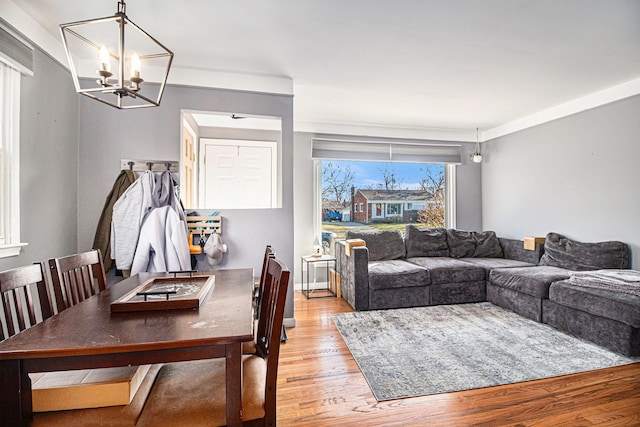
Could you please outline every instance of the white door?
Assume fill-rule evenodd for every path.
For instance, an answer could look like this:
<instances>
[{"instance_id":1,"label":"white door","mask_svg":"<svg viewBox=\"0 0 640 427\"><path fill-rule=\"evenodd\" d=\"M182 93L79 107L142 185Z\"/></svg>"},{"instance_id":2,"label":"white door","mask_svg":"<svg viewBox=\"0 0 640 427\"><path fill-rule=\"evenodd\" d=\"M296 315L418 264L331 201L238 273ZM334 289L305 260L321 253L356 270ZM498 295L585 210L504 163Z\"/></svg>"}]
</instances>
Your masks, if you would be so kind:
<instances>
[{"instance_id":1,"label":"white door","mask_svg":"<svg viewBox=\"0 0 640 427\"><path fill-rule=\"evenodd\" d=\"M275 143L267 141L247 141L202 139L201 146L205 155L201 157L203 164L201 170L203 174L203 207L215 209L264 208L269 208L273 206L274 194L273 186L276 161L276 148Z\"/></svg>"},{"instance_id":2,"label":"white door","mask_svg":"<svg viewBox=\"0 0 640 427\"><path fill-rule=\"evenodd\" d=\"M195 133L185 120L183 124L183 131L182 152L180 166L180 191L183 203L186 208L191 208L196 207L196 199L195 184L196 172Z\"/></svg>"}]
</instances>

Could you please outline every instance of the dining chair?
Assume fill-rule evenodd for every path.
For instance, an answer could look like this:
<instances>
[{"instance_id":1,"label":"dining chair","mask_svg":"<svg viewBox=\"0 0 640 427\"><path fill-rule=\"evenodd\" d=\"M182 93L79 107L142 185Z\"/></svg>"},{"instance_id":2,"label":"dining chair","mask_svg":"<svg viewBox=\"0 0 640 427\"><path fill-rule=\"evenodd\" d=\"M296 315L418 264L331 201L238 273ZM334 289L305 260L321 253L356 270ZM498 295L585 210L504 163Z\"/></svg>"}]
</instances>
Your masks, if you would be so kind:
<instances>
[{"instance_id":1,"label":"dining chair","mask_svg":"<svg viewBox=\"0 0 640 427\"><path fill-rule=\"evenodd\" d=\"M162 364L138 366L133 377L129 368L99 368L61 372L48 372L43 374L49 378L42 380L47 388L57 389L65 407L73 409L36 411L35 405L31 427L87 427L91 426L110 427L119 427L134 426ZM49 260L55 299L58 313L106 289L106 279L100 249ZM126 393L135 393L127 405L103 404L98 396L111 394L108 400L113 399L113 393L125 393L122 388L127 388ZM47 401L56 400L48 396ZM58 401L54 406L60 405ZM77 383L72 379L78 379Z\"/></svg>"},{"instance_id":2,"label":"dining chair","mask_svg":"<svg viewBox=\"0 0 640 427\"><path fill-rule=\"evenodd\" d=\"M43 262L0 272L0 291L2 302L2 307L0 331L2 340L8 338L49 317L53 314L46 274ZM38 305L34 304L37 297ZM36 296L32 295L35 290Z\"/></svg>"},{"instance_id":3,"label":"dining chair","mask_svg":"<svg viewBox=\"0 0 640 427\"><path fill-rule=\"evenodd\" d=\"M276 255L274 250L271 245L266 245L263 260L261 272L260 276L254 278L254 293L256 313L256 319L259 318L259 313L260 299L264 285L265 278L267 270L268 262L270 258L275 258Z\"/></svg>"},{"instance_id":4,"label":"dining chair","mask_svg":"<svg viewBox=\"0 0 640 427\"><path fill-rule=\"evenodd\" d=\"M225 359L211 359L196 361L168 363L162 367L138 421L137 427L202 426L222 426L226 424ZM260 320L265 331L264 337L258 338L256 355L244 355L242 362L242 417L244 426L276 426L276 392L278 361L281 341L280 337L290 272L281 261L271 257L268 261L261 303L261 315Z\"/></svg>"},{"instance_id":5,"label":"dining chair","mask_svg":"<svg viewBox=\"0 0 640 427\"><path fill-rule=\"evenodd\" d=\"M263 335L265 331L260 331L260 321L259 323L261 308L261 296L263 292L264 284L266 279L268 263L270 259L275 258L275 251L271 245L266 245L260 277L254 277L254 311L255 315L254 340L250 342L243 342L243 354L256 354L256 344L259 336Z\"/></svg>"},{"instance_id":6,"label":"dining chair","mask_svg":"<svg viewBox=\"0 0 640 427\"><path fill-rule=\"evenodd\" d=\"M63 257L50 259L49 264L57 308L59 312L88 298L106 289L106 277L100 250L98 249Z\"/></svg>"}]
</instances>

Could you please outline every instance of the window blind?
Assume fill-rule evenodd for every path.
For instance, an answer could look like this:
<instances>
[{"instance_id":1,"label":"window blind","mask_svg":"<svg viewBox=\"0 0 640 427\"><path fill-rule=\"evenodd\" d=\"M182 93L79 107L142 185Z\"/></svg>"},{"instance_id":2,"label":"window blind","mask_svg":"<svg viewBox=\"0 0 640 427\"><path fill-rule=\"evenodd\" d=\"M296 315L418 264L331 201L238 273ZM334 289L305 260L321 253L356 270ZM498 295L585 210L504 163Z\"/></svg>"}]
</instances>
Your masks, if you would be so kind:
<instances>
[{"instance_id":1,"label":"window blind","mask_svg":"<svg viewBox=\"0 0 640 427\"><path fill-rule=\"evenodd\" d=\"M461 146L457 144L435 144L429 141L421 142L413 140L405 142L387 141L371 141L346 138L313 138L312 158L316 159L349 160L424 163L461 164Z\"/></svg>"},{"instance_id":2,"label":"window blind","mask_svg":"<svg viewBox=\"0 0 640 427\"><path fill-rule=\"evenodd\" d=\"M0 23L0 61L13 68L21 73L29 76L33 76L33 55L34 57L33 47L25 41L1 22Z\"/></svg>"}]
</instances>

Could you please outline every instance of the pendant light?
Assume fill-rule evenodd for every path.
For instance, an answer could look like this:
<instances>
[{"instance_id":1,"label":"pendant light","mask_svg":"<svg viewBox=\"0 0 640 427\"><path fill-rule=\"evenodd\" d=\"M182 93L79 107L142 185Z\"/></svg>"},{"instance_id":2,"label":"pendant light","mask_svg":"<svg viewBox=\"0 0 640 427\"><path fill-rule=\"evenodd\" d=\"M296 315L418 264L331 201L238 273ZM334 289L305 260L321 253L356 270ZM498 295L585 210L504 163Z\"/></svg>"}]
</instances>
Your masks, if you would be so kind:
<instances>
[{"instance_id":1,"label":"pendant light","mask_svg":"<svg viewBox=\"0 0 640 427\"><path fill-rule=\"evenodd\" d=\"M84 95L119 109L126 109L159 106L173 57L173 53L134 23L127 17L125 0L117 2L118 7L115 15L106 17L81 21L59 25L76 91ZM150 80L159 84L148 84Z\"/></svg>"},{"instance_id":2,"label":"pendant light","mask_svg":"<svg viewBox=\"0 0 640 427\"><path fill-rule=\"evenodd\" d=\"M481 163L483 158L482 155L480 151L479 134L479 128L476 128L477 137L476 140L475 151L470 153L469 154L470 159L475 163Z\"/></svg>"}]
</instances>

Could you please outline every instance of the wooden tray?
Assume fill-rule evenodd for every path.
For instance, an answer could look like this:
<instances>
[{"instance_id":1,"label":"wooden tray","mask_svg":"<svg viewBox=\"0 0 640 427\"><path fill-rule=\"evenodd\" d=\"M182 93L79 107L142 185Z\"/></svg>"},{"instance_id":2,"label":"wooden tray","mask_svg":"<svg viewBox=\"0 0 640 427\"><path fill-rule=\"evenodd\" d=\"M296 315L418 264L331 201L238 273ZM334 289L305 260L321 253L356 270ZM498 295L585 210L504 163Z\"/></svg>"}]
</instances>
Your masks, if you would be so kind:
<instances>
[{"instance_id":1,"label":"wooden tray","mask_svg":"<svg viewBox=\"0 0 640 427\"><path fill-rule=\"evenodd\" d=\"M155 278L149 280L110 304L111 312L123 312L180 309L198 309L207 295L215 286L215 276L206 276L177 277Z\"/></svg>"}]
</instances>

